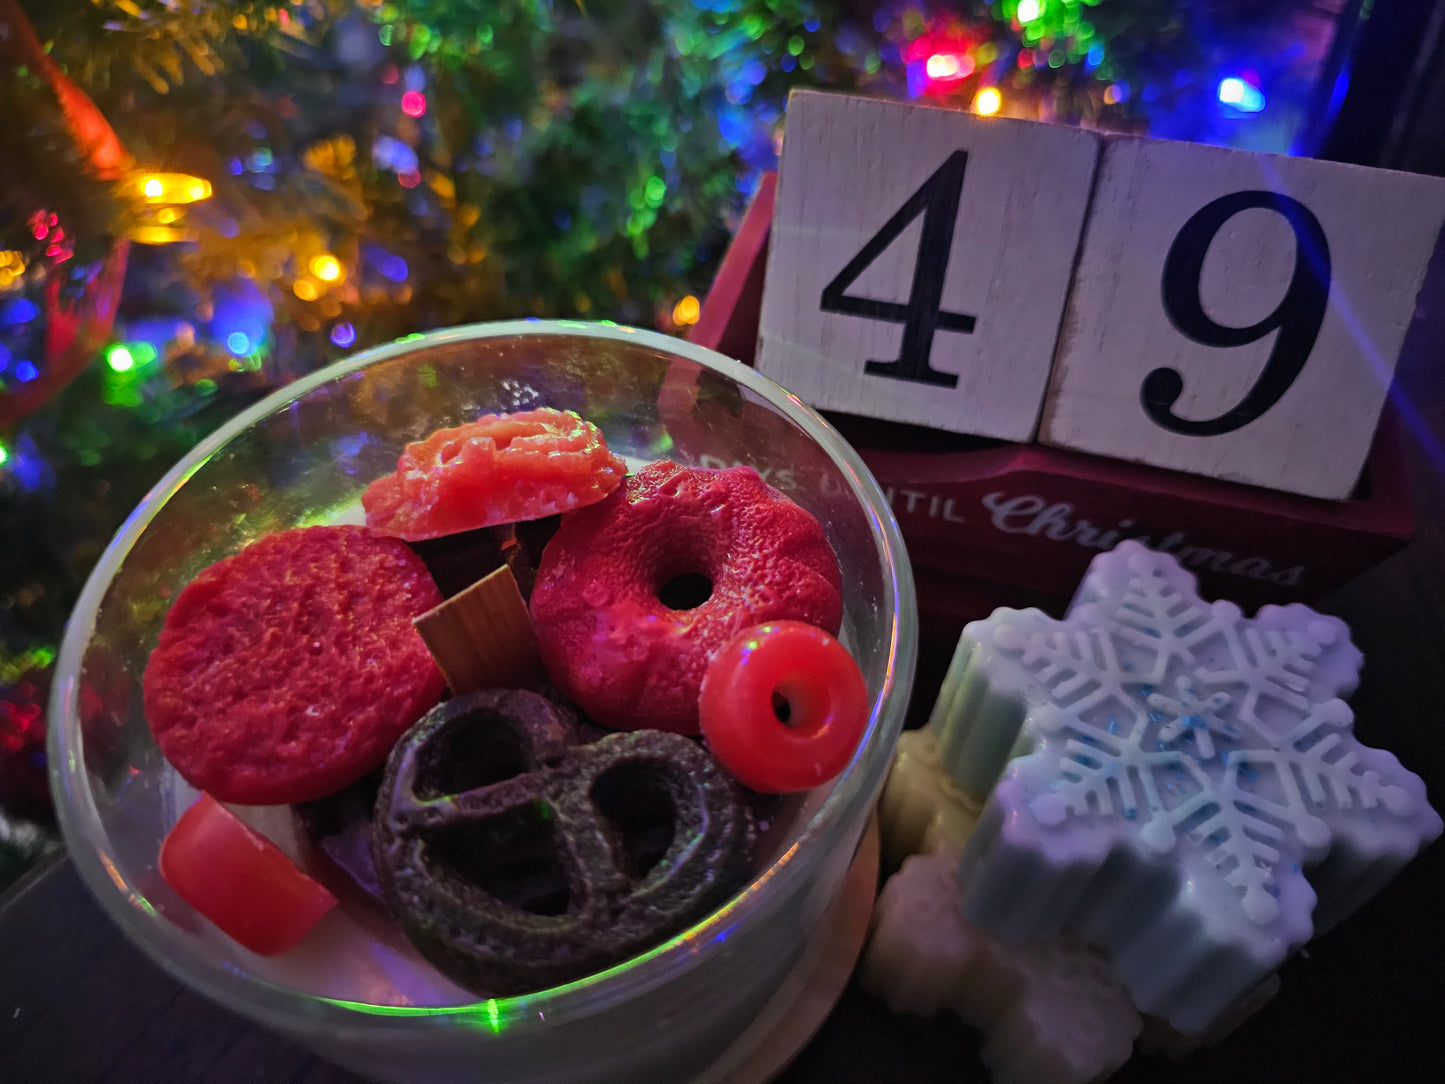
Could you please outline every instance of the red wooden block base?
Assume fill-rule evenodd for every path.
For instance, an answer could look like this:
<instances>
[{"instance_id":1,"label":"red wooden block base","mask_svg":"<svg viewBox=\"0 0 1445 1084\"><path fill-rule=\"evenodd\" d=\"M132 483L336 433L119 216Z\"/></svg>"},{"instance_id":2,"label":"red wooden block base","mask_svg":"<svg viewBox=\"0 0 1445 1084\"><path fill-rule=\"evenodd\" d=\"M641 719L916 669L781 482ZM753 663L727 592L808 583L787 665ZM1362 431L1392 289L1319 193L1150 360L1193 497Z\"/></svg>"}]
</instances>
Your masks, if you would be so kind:
<instances>
[{"instance_id":1,"label":"red wooden block base","mask_svg":"<svg viewBox=\"0 0 1445 1084\"><path fill-rule=\"evenodd\" d=\"M1129 536L1173 555L1199 576L1204 596L1231 599L1248 610L1265 603L1316 600L1406 544L1413 526L1397 424L1387 409L1356 497L1346 502L1322 501L1030 444L977 440L871 419L829 416L861 454L889 496L923 586L918 595L925 634L952 636L967 620L988 615L998 605L1040 605L1061 611L1094 554ZM747 363L753 364L776 179L768 175L729 248L690 338Z\"/></svg>"}]
</instances>

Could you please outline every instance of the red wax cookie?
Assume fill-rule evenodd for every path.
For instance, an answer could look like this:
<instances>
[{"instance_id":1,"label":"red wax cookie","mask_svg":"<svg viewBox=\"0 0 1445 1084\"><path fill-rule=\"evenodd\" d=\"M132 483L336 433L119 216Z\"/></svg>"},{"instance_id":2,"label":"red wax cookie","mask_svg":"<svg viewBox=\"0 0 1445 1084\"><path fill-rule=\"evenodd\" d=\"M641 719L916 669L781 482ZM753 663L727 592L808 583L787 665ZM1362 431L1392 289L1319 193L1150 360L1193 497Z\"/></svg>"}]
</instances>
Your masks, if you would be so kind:
<instances>
[{"instance_id":1,"label":"red wax cookie","mask_svg":"<svg viewBox=\"0 0 1445 1084\"><path fill-rule=\"evenodd\" d=\"M836 558L816 518L765 483L752 468L699 469L661 461L646 466L600 503L564 515L557 533L544 550L530 604L543 661L556 685L599 723L617 729L653 728L689 734L698 732L698 691L711 656L744 627L777 620L799 620L836 634L841 622L841 580Z\"/></svg>"},{"instance_id":2,"label":"red wax cookie","mask_svg":"<svg viewBox=\"0 0 1445 1084\"><path fill-rule=\"evenodd\" d=\"M406 445L395 472L372 483L362 496L367 524L381 532L416 541L498 524L537 519L593 503L615 489L627 472L625 462L608 450L601 431L574 413L542 408L509 414L487 414L470 424L436 431L422 441Z\"/></svg>"},{"instance_id":3,"label":"red wax cookie","mask_svg":"<svg viewBox=\"0 0 1445 1084\"><path fill-rule=\"evenodd\" d=\"M190 783L223 801L244 804L279 804L310 800L337 791L383 763L398 737L439 700L445 683L411 619L443 601L423 564L402 541L376 536L361 526L301 528L268 536L206 569L181 592L168 614L144 676L144 705L150 728L164 756Z\"/></svg>"}]
</instances>

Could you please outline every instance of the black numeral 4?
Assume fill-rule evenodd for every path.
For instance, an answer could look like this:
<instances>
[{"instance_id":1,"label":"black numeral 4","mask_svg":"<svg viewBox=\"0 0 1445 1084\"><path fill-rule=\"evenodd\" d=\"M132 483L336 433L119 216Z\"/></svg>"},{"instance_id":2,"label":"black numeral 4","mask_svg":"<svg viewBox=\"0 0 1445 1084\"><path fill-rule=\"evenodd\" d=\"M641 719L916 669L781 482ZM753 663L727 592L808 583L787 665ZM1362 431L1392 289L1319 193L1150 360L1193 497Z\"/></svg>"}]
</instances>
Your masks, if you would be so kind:
<instances>
[{"instance_id":1,"label":"black numeral 4","mask_svg":"<svg viewBox=\"0 0 1445 1084\"><path fill-rule=\"evenodd\" d=\"M822 291L820 307L822 311L867 317L905 326L899 358L891 361L868 360L864 366L867 374L951 388L957 386L958 376L931 368L929 362L934 334L939 329L970 334L975 328L975 316L941 310L943 286L955 227L967 159L966 151L956 151L928 178ZM923 214L922 236L918 248L908 303L902 304L846 294L847 289L918 215Z\"/></svg>"}]
</instances>

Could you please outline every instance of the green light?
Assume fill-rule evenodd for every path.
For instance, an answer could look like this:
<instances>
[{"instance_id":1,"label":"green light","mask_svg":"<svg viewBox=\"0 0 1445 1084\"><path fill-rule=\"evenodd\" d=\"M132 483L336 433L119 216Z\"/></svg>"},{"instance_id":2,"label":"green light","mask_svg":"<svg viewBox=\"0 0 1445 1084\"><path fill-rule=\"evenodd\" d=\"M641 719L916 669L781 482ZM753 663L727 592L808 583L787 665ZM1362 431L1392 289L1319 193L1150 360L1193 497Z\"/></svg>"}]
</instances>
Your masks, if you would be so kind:
<instances>
[{"instance_id":1,"label":"green light","mask_svg":"<svg viewBox=\"0 0 1445 1084\"><path fill-rule=\"evenodd\" d=\"M497 999L489 999L486 1003L486 1008L488 1025L494 1033L500 1033L503 1027L503 1023L499 1005Z\"/></svg>"},{"instance_id":2,"label":"green light","mask_svg":"<svg viewBox=\"0 0 1445 1084\"><path fill-rule=\"evenodd\" d=\"M2 443L0 443L0 466L9 461L9 452L7 447Z\"/></svg>"},{"instance_id":3,"label":"green light","mask_svg":"<svg viewBox=\"0 0 1445 1084\"><path fill-rule=\"evenodd\" d=\"M645 184L645 196L649 205L656 207L661 204L666 192L666 183L661 177L653 176Z\"/></svg>"},{"instance_id":4,"label":"green light","mask_svg":"<svg viewBox=\"0 0 1445 1084\"><path fill-rule=\"evenodd\" d=\"M127 372L133 369L135 365L135 359L130 349L125 344L116 344L108 349L105 354L107 363L114 372Z\"/></svg>"},{"instance_id":5,"label":"green light","mask_svg":"<svg viewBox=\"0 0 1445 1084\"><path fill-rule=\"evenodd\" d=\"M789 53L794 56L801 54L805 46L805 42L801 36L795 35L789 39L787 48Z\"/></svg>"},{"instance_id":6,"label":"green light","mask_svg":"<svg viewBox=\"0 0 1445 1084\"><path fill-rule=\"evenodd\" d=\"M393 41L393 28L389 24L380 28L378 34L380 42L385 46L390 47Z\"/></svg>"}]
</instances>

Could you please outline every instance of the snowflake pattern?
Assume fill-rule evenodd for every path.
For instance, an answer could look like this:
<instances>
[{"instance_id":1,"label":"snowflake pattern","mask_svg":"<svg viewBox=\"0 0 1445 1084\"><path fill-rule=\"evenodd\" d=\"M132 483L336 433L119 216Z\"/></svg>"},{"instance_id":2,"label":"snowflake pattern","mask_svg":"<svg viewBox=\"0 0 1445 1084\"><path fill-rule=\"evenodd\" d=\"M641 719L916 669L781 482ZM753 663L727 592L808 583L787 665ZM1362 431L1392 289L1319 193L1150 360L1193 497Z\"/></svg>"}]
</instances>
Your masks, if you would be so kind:
<instances>
[{"instance_id":1,"label":"snowflake pattern","mask_svg":"<svg viewBox=\"0 0 1445 1084\"><path fill-rule=\"evenodd\" d=\"M1249 620L1232 603L1200 600L1193 577L1172 558L1127 541L1094 560L1065 618L1058 622L1036 611L1000 611L965 630L971 677L1012 692L1026 703L1019 751L993 796L992 805L959 868L966 883L965 914L987 925L991 906L1011 936L1045 936L1079 922L1093 922L1112 951L1128 949L1119 925L1099 916L1102 895L1120 890L1119 851L1173 873L1172 893L1144 893L1161 915L1185 916L1219 947L1268 968L1311 934L1311 912L1357 907L1366 878L1377 888L1381 867L1397 868L1441 831L1441 820L1425 801L1423 783L1387 752L1360 745L1352 734L1353 715L1341 698L1356 687L1361 658L1343 622L1298 605L1265 608ZM1048 903L1020 907L1016 899L1021 868L1036 871L1029 891L1045 893ZM1151 917L1139 914L1123 925L1143 936ZM1304 873L1313 866L1321 895L1318 904ZM1094 870L1080 892L1078 870ZM1244 967L1232 982L1238 987L1250 977Z\"/></svg>"}]
</instances>

